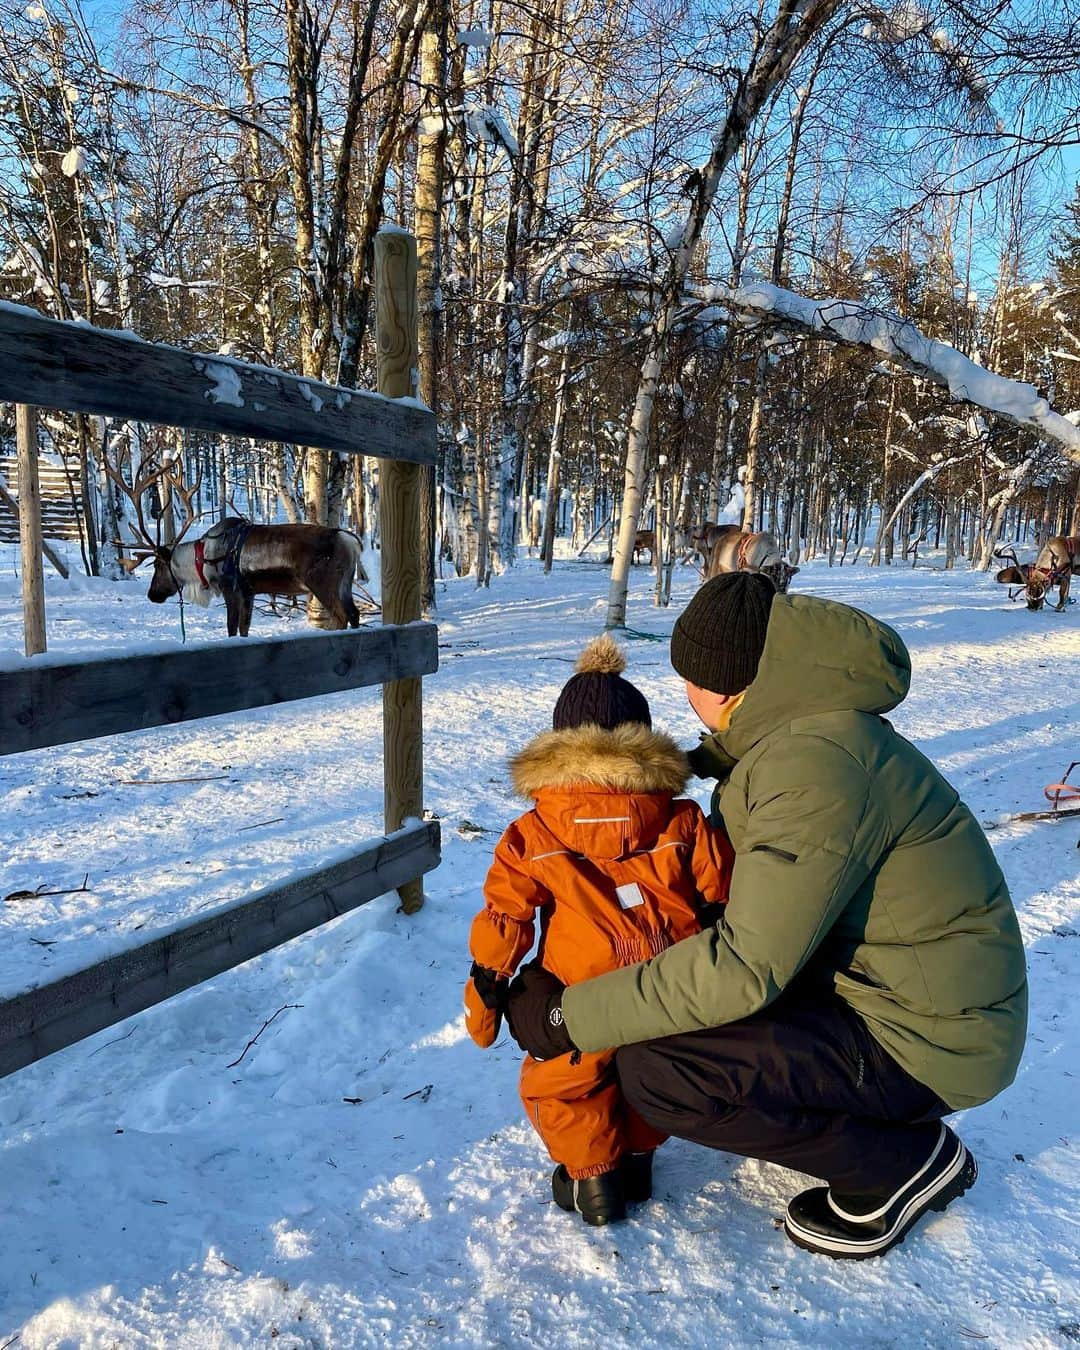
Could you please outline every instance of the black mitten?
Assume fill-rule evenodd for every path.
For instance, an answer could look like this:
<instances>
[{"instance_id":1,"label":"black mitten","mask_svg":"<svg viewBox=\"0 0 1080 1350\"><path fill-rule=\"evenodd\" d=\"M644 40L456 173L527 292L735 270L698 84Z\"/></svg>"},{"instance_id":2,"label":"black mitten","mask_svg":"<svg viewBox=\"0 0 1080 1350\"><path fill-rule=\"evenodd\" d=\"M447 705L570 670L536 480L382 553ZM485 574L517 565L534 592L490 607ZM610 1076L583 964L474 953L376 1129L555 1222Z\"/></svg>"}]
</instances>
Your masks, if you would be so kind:
<instances>
[{"instance_id":1,"label":"black mitten","mask_svg":"<svg viewBox=\"0 0 1080 1350\"><path fill-rule=\"evenodd\" d=\"M538 964L530 964L523 968L509 986L505 1012L512 1036L520 1048L537 1060L553 1059L576 1049L563 1020L561 1001L565 986L553 975Z\"/></svg>"}]
</instances>

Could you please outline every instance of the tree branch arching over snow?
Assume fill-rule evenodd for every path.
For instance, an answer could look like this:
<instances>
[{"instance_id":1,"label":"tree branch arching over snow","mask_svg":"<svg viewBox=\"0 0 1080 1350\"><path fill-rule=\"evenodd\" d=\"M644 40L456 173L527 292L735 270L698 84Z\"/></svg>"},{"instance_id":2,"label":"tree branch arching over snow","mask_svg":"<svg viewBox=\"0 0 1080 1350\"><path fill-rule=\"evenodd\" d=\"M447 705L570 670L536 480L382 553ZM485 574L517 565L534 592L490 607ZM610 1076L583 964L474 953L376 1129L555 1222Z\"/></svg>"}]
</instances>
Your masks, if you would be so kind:
<instances>
[{"instance_id":1,"label":"tree branch arching over snow","mask_svg":"<svg viewBox=\"0 0 1080 1350\"><path fill-rule=\"evenodd\" d=\"M701 299L730 313L777 328L845 345L867 347L886 360L945 389L957 401L969 403L1037 433L1060 446L1071 459L1080 464L1080 427L1068 416L1056 412L1032 385L988 371L948 344L928 337L907 319L856 302L837 299L814 300L764 281L750 281L734 287L720 283L698 290Z\"/></svg>"}]
</instances>

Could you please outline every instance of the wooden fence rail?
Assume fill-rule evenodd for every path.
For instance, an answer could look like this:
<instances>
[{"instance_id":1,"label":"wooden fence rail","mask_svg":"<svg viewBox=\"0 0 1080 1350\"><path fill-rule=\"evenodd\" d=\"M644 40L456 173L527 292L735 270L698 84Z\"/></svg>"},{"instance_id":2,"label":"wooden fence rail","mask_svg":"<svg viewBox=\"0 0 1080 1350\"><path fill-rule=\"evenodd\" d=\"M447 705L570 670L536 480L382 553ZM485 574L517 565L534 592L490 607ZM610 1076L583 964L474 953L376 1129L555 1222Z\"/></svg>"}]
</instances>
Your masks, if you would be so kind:
<instances>
[{"instance_id":1,"label":"wooden fence rail","mask_svg":"<svg viewBox=\"0 0 1080 1350\"><path fill-rule=\"evenodd\" d=\"M81 658L58 662L53 658L25 661L0 671L0 755L20 752L192 720L434 673L438 666L437 630L434 624L420 622L256 641L231 639L209 644L109 658Z\"/></svg>"},{"instance_id":2,"label":"wooden fence rail","mask_svg":"<svg viewBox=\"0 0 1080 1350\"><path fill-rule=\"evenodd\" d=\"M433 464L436 452L436 420L430 411L415 404L396 402L369 391L341 388L214 354L202 354L140 340L132 336L49 318L22 307L0 303L0 401L28 404L343 452Z\"/></svg>"},{"instance_id":3,"label":"wooden fence rail","mask_svg":"<svg viewBox=\"0 0 1080 1350\"><path fill-rule=\"evenodd\" d=\"M346 860L320 870L292 877L288 882L62 978L0 1003L0 1077L8 1074L233 967L400 886L433 869L439 862L439 826L435 822L416 823L374 842Z\"/></svg>"}]
</instances>

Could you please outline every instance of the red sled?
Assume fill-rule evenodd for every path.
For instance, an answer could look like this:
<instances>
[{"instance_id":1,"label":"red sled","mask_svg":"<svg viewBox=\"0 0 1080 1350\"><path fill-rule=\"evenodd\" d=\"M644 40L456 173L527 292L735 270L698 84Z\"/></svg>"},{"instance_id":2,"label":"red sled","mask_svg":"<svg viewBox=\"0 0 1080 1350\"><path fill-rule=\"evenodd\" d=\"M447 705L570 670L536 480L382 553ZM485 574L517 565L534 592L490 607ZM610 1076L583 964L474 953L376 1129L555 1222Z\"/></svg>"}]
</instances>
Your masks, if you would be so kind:
<instances>
[{"instance_id":1,"label":"red sled","mask_svg":"<svg viewBox=\"0 0 1080 1350\"><path fill-rule=\"evenodd\" d=\"M1069 783L1068 779L1073 770L1080 765L1080 761L1074 761L1069 766L1062 778L1061 782L1047 785L1044 790L1045 797L1052 805L1052 809L1056 812L1064 810L1067 814L1076 809L1077 804L1080 804L1080 783ZM1063 801L1069 805L1062 808Z\"/></svg>"}]
</instances>

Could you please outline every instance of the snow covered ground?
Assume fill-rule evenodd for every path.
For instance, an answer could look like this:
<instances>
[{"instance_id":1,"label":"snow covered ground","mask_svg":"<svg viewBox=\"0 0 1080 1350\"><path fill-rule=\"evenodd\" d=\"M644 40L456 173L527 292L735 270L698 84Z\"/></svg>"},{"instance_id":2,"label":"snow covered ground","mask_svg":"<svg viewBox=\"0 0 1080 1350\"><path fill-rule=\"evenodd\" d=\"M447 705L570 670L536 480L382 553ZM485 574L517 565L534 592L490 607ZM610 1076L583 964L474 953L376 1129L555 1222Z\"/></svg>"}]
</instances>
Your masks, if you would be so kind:
<instances>
[{"instance_id":1,"label":"snow covered ground","mask_svg":"<svg viewBox=\"0 0 1080 1350\"><path fill-rule=\"evenodd\" d=\"M1030 1046L1017 1084L1000 1099L958 1120L982 1167L977 1188L883 1261L840 1265L795 1250L776 1226L797 1179L775 1168L671 1142L659 1157L657 1199L620 1227L595 1232L551 1206L546 1155L519 1112L516 1049L506 1036L485 1056L464 1036L459 1013L468 929L496 833L516 811L505 768L508 755L543 726L580 646L603 625L607 571L566 560L547 578L530 562L481 593L467 580L440 589L441 671L426 682L427 802L444 820L444 859L419 916L399 916L392 896L0 1082L0 1346L34 1347L669 1346L1069 1346L1080 1343L1080 861L1077 824L1001 824L990 835L1014 891L1029 952L1032 1001ZM381 830L380 707L375 690L0 760L4 853L0 870L0 996L98 957L184 915L257 888ZM798 575L797 588L861 605L898 627L914 652L914 692L894 719L946 772L985 823L1042 804L1041 787L1080 754L1080 613L1030 615L981 574L813 566ZM176 612L147 605L140 585L49 580L50 649L86 652L121 642L176 641ZM697 731L661 642L631 641L629 675L648 693L656 722L689 745ZM673 609L652 609L650 575L636 568L628 623L665 638L696 580L688 569L677 575ZM18 594L9 561L0 555L0 660L22 649ZM88 873L88 892L2 903L12 891L77 887ZM190 641L220 634L224 617L188 613ZM235 1061L265 1021L285 1008L238 1065ZM256 633L285 621L256 617Z\"/></svg>"}]
</instances>

